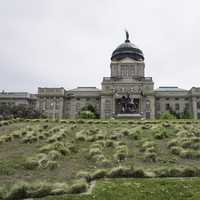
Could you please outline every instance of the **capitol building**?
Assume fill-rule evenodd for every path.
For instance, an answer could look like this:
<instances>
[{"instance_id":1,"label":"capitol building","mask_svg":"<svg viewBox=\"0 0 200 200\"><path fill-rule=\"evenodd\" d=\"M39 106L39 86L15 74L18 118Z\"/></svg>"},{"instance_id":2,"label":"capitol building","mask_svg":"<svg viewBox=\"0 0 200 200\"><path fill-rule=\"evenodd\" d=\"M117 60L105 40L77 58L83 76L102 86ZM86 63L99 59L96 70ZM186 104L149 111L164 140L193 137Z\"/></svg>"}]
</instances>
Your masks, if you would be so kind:
<instances>
[{"instance_id":1,"label":"capitol building","mask_svg":"<svg viewBox=\"0 0 200 200\"><path fill-rule=\"evenodd\" d=\"M38 87L38 94L31 94L26 92L14 93L8 93L4 92L0 93L0 104L13 104L17 105L22 104L32 104L38 109L44 112L49 118L78 118L82 108L87 105L93 105L100 117L100 118L105 119L113 117L120 118L124 117L129 118L137 118L154 119L159 117L161 113L168 111L172 111L180 115L186 112L190 113L195 120L200 118L200 87L193 87L189 90L182 89L174 86L172 87L165 86L154 89L154 83L152 77L145 77L145 59L142 51L130 41L128 32L126 32L126 40L116 48L111 55L110 70L110 77L103 77L101 90L95 87L79 87L70 90L66 90L63 88L50 88Z\"/></svg>"}]
</instances>

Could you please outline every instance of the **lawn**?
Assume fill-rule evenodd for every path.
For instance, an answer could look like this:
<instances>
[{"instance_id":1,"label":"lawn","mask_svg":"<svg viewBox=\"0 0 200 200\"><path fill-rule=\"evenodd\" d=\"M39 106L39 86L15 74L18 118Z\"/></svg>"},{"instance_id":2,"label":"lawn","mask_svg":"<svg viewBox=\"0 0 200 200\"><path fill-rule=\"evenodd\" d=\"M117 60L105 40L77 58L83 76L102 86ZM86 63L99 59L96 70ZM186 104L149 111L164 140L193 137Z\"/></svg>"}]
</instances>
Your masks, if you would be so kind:
<instances>
[{"instance_id":1,"label":"lawn","mask_svg":"<svg viewBox=\"0 0 200 200\"><path fill-rule=\"evenodd\" d=\"M164 179L135 179L137 180L129 179L119 179L102 181L98 181L92 193L88 195L72 195L57 197L49 197L40 200L200 200L200 179L194 179L189 178L185 179Z\"/></svg>"},{"instance_id":2,"label":"lawn","mask_svg":"<svg viewBox=\"0 0 200 200\"><path fill-rule=\"evenodd\" d=\"M62 194L81 193L86 191L88 186L94 180L100 179L97 185L97 191L102 191L98 188L102 188L109 183L100 181L104 178L112 179L115 186L113 178L138 178L183 177L200 177L200 121L186 120L160 121L159 120L149 121L111 120L106 121L100 120L69 120L53 121L45 119L26 120L18 119L19 120L0 121L0 198L11 194L17 191L23 191L22 197L28 197L32 196L36 197L45 196L51 194ZM151 183L149 178L144 187ZM155 181L156 187L159 188L159 182ZM34 193L38 188L40 188L39 193ZM17 199L15 196L9 199Z\"/></svg>"}]
</instances>

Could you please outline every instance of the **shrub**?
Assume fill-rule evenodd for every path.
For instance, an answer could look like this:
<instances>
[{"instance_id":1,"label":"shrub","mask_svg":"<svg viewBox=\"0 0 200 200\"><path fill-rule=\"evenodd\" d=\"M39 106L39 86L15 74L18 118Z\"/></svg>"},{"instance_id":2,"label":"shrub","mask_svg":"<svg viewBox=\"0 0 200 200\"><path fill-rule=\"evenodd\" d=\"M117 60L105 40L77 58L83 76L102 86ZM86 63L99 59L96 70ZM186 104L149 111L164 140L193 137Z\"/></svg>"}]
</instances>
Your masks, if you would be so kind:
<instances>
[{"instance_id":1,"label":"shrub","mask_svg":"<svg viewBox=\"0 0 200 200\"><path fill-rule=\"evenodd\" d=\"M55 161L49 161L48 163L48 167L50 170L54 170L54 169L58 168L59 164Z\"/></svg>"},{"instance_id":2,"label":"shrub","mask_svg":"<svg viewBox=\"0 0 200 200\"><path fill-rule=\"evenodd\" d=\"M169 112L164 112L160 115L160 119L163 119L161 120L165 119L172 120L177 118L175 116Z\"/></svg>"},{"instance_id":3,"label":"shrub","mask_svg":"<svg viewBox=\"0 0 200 200\"><path fill-rule=\"evenodd\" d=\"M144 141L140 150L141 151L146 151L147 148L153 148L151 147L155 148L155 143L152 141L145 141L145 143Z\"/></svg>"},{"instance_id":4,"label":"shrub","mask_svg":"<svg viewBox=\"0 0 200 200\"><path fill-rule=\"evenodd\" d=\"M39 163L39 167L44 169L48 167L49 161L47 158L43 158L41 159L40 159L38 163Z\"/></svg>"},{"instance_id":5,"label":"shrub","mask_svg":"<svg viewBox=\"0 0 200 200\"><path fill-rule=\"evenodd\" d=\"M17 200L24 199L28 197L27 190L28 190L28 186L27 183L21 182L14 184L9 191L6 196L6 199L9 200Z\"/></svg>"},{"instance_id":6,"label":"shrub","mask_svg":"<svg viewBox=\"0 0 200 200\"><path fill-rule=\"evenodd\" d=\"M27 192L27 196L31 198L39 198L44 197L51 194L52 188L53 190L53 185L50 184L46 182L37 182L35 183L34 183L30 185L29 186Z\"/></svg>"},{"instance_id":7,"label":"shrub","mask_svg":"<svg viewBox=\"0 0 200 200\"><path fill-rule=\"evenodd\" d=\"M182 176L185 177L194 177L198 175L197 171L199 171L195 168L190 167L186 167L183 169Z\"/></svg>"},{"instance_id":8,"label":"shrub","mask_svg":"<svg viewBox=\"0 0 200 200\"><path fill-rule=\"evenodd\" d=\"M20 138L21 137L21 133L17 132L16 132L12 134L13 138Z\"/></svg>"},{"instance_id":9,"label":"shrub","mask_svg":"<svg viewBox=\"0 0 200 200\"><path fill-rule=\"evenodd\" d=\"M182 175L182 169L175 167L177 168L169 168L168 173L169 171L169 176L172 177L181 177Z\"/></svg>"},{"instance_id":10,"label":"shrub","mask_svg":"<svg viewBox=\"0 0 200 200\"><path fill-rule=\"evenodd\" d=\"M101 150L98 148L91 148L89 151L89 156L91 157L98 154L101 154Z\"/></svg>"},{"instance_id":11,"label":"shrub","mask_svg":"<svg viewBox=\"0 0 200 200\"><path fill-rule=\"evenodd\" d=\"M105 145L107 147L113 147L114 145L114 144L113 140L106 140Z\"/></svg>"},{"instance_id":12,"label":"shrub","mask_svg":"<svg viewBox=\"0 0 200 200\"><path fill-rule=\"evenodd\" d=\"M96 140L101 140L105 139L105 135L104 134L100 134L100 133L96 135Z\"/></svg>"},{"instance_id":13,"label":"shrub","mask_svg":"<svg viewBox=\"0 0 200 200\"><path fill-rule=\"evenodd\" d=\"M119 139L123 137L123 134L119 132L115 132L111 134L110 137L111 140L115 140Z\"/></svg>"},{"instance_id":14,"label":"shrub","mask_svg":"<svg viewBox=\"0 0 200 200\"><path fill-rule=\"evenodd\" d=\"M77 140L82 141L86 141L86 134L85 136L84 131L81 131L77 132L75 137L76 139Z\"/></svg>"},{"instance_id":15,"label":"shrub","mask_svg":"<svg viewBox=\"0 0 200 200\"><path fill-rule=\"evenodd\" d=\"M193 143L189 140L188 140L186 141L185 141L181 143L181 147L186 148L190 148L192 144Z\"/></svg>"},{"instance_id":16,"label":"shrub","mask_svg":"<svg viewBox=\"0 0 200 200\"><path fill-rule=\"evenodd\" d=\"M138 178L142 178L146 177L146 175L144 171L145 170L139 169L134 169L133 176L133 177Z\"/></svg>"},{"instance_id":17,"label":"shrub","mask_svg":"<svg viewBox=\"0 0 200 200\"><path fill-rule=\"evenodd\" d=\"M157 154L152 152L153 153L147 152L144 154L144 161L151 162L156 162Z\"/></svg>"},{"instance_id":18,"label":"shrub","mask_svg":"<svg viewBox=\"0 0 200 200\"><path fill-rule=\"evenodd\" d=\"M125 152L117 151L114 155L115 159L119 161L125 160L126 156L127 158L127 153Z\"/></svg>"},{"instance_id":19,"label":"shrub","mask_svg":"<svg viewBox=\"0 0 200 200\"><path fill-rule=\"evenodd\" d=\"M69 186L65 183L54 183L52 187L52 189L50 193L52 194L50 195L59 195L66 194L68 192L69 188Z\"/></svg>"},{"instance_id":20,"label":"shrub","mask_svg":"<svg viewBox=\"0 0 200 200\"><path fill-rule=\"evenodd\" d=\"M129 168L120 166L121 167L118 167L111 169L109 173L108 172L108 177L113 178L117 178L128 177L132 177L132 171L134 171Z\"/></svg>"},{"instance_id":21,"label":"shrub","mask_svg":"<svg viewBox=\"0 0 200 200\"><path fill-rule=\"evenodd\" d=\"M101 160L100 165L102 167L110 167L112 165L111 161L105 158Z\"/></svg>"},{"instance_id":22,"label":"shrub","mask_svg":"<svg viewBox=\"0 0 200 200\"><path fill-rule=\"evenodd\" d=\"M95 148L96 149L97 148L102 150L103 148L104 147L100 144L98 143L94 143L90 146L93 150Z\"/></svg>"},{"instance_id":23,"label":"shrub","mask_svg":"<svg viewBox=\"0 0 200 200\"><path fill-rule=\"evenodd\" d=\"M48 154L48 158L51 160L55 161L60 159L61 157L61 153L59 151L55 150L51 150Z\"/></svg>"},{"instance_id":24,"label":"shrub","mask_svg":"<svg viewBox=\"0 0 200 200\"><path fill-rule=\"evenodd\" d=\"M99 161L103 162L101 161L105 159L105 158L103 154L95 154L97 155L93 155L92 158L95 162Z\"/></svg>"},{"instance_id":25,"label":"shrub","mask_svg":"<svg viewBox=\"0 0 200 200\"><path fill-rule=\"evenodd\" d=\"M143 129L149 129L153 126L149 124L146 124L141 127Z\"/></svg>"},{"instance_id":26,"label":"shrub","mask_svg":"<svg viewBox=\"0 0 200 200\"><path fill-rule=\"evenodd\" d=\"M145 151L145 152L150 153L156 153L156 150L154 146L150 147L148 147Z\"/></svg>"},{"instance_id":27,"label":"shrub","mask_svg":"<svg viewBox=\"0 0 200 200\"><path fill-rule=\"evenodd\" d=\"M128 136L130 133L130 131L128 129L124 129L123 131L122 129L122 133L124 136Z\"/></svg>"},{"instance_id":28,"label":"shrub","mask_svg":"<svg viewBox=\"0 0 200 200\"><path fill-rule=\"evenodd\" d=\"M33 170L37 168L39 166L38 161L32 158L33 159L27 159L23 164L24 168L28 170Z\"/></svg>"},{"instance_id":29,"label":"shrub","mask_svg":"<svg viewBox=\"0 0 200 200\"><path fill-rule=\"evenodd\" d=\"M94 180L106 177L107 173L107 170L103 169L98 169L98 170L93 173L92 172L91 179L92 180Z\"/></svg>"},{"instance_id":30,"label":"shrub","mask_svg":"<svg viewBox=\"0 0 200 200\"><path fill-rule=\"evenodd\" d=\"M139 138L138 133L132 132L128 135L135 140L138 140Z\"/></svg>"},{"instance_id":31,"label":"shrub","mask_svg":"<svg viewBox=\"0 0 200 200\"><path fill-rule=\"evenodd\" d=\"M80 114L80 118L85 119L95 119L96 117L94 113L90 111L81 111Z\"/></svg>"},{"instance_id":32,"label":"shrub","mask_svg":"<svg viewBox=\"0 0 200 200\"><path fill-rule=\"evenodd\" d=\"M121 167L118 167L111 169L107 176L111 178L124 178L122 177L131 178L142 178L146 177L146 175L143 169L135 169L132 167L125 167L119 166Z\"/></svg>"},{"instance_id":33,"label":"shrub","mask_svg":"<svg viewBox=\"0 0 200 200\"><path fill-rule=\"evenodd\" d=\"M70 194L77 194L82 193L87 191L88 187L88 186L87 182L83 181L79 181L79 182L73 184L70 188L68 192Z\"/></svg>"},{"instance_id":34,"label":"shrub","mask_svg":"<svg viewBox=\"0 0 200 200\"><path fill-rule=\"evenodd\" d=\"M159 168L155 170L156 176L159 177L181 177L185 176L183 174L183 170L181 168L175 167L169 168L165 167L163 168Z\"/></svg>"},{"instance_id":35,"label":"shrub","mask_svg":"<svg viewBox=\"0 0 200 200\"><path fill-rule=\"evenodd\" d=\"M181 147L173 146L172 145L171 149L170 149L172 154L176 155L180 155L180 153L183 149Z\"/></svg>"},{"instance_id":36,"label":"shrub","mask_svg":"<svg viewBox=\"0 0 200 200\"><path fill-rule=\"evenodd\" d=\"M83 171L79 171L76 176L78 178L82 178L86 180L88 182L90 182L91 178L90 173L88 172Z\"/></svg>"},{"instance_id":37,"label":"shrub","mask_svg":"<svg viewBox=\"0 0 200 200\"><path fill-rule=\"evenodd\" d=\"M200 158L200 152L199 151L189 150L182 150L180 153L180 157L186 159L196 159Z\"/></svg>"},{"instance_id":38,"label":"shrub","mask_svg":"<svg viewBox=\"0 0 200 200\"><path fill-rule=\"evenodd\" d=\"M167 147L168 145L168 148L175 146L179 145L178 144L178 140L177 139L173 139L168 143Z\"/></svg>"},{"instance_id":39,"label":"shrub","mask_svg":"<svg viewBox=\"0 0 200 200\"><path fill-rule=\"evenodd\" d=\"M5 142L9 142L12 141L12 136L10 135L5 135L7 136L3 136L2 139L4 139Z\"/></svg>"}]
</instances>

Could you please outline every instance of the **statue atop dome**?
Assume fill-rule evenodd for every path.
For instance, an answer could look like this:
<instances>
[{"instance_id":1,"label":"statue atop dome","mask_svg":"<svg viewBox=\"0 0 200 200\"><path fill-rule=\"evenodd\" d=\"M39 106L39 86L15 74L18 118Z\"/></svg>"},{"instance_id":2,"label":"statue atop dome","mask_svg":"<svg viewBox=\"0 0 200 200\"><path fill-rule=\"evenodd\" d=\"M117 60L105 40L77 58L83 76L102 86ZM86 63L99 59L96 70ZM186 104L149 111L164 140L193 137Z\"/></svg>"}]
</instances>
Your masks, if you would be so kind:
<instances>
[{"instance_id":1,"label":"statue atop dome","mask_svg":"<svg viewBox=\"0 0 200 200\"><path fill-rule=\"evenodd\" d=\"M127 30L125 30L126 36L126 40L125 41L126 43L131 41L129 39L129 34Z\"/></svg>"}]
</instances>

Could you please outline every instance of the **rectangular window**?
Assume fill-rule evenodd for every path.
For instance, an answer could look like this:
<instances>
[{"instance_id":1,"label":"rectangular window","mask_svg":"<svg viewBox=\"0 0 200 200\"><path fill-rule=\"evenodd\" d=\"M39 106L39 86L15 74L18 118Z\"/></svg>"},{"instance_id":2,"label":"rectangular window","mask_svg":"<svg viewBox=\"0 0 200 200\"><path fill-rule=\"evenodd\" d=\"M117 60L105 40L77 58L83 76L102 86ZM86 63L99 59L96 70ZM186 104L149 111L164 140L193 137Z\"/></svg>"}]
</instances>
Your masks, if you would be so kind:
<instances>
[{"instance_id":1,"label":"rectangular window","mask_svg":"<svg viewBox=\"0 0 200 200\"><path fill-rule=\"evenodd\" d=\"M57 98L55 108L58 109L60 108L59 98L58 100Z\"/></svg>"},{"instance_id":2,"label":"rectangular window","mask_svg":"<svg viewBox=\"0 0 200 200\"><path fill-rule=\"evenodd\" d=\"M156 110L159 111L160 111L160 103L156 103Z\"/></svg>"},{"instance_id":3,"label":"rectangular window","mask_svg":"<svg viewBox=\"0 0 200 200\"><path fill-rule=\"evenodd\" d=\"M175 98L175 100L179 100L179 98Z\"/></svg>"},{"instance_id":4,"label":"rectangular window","mask_svg":"<svg viewBox=\"0 0 200 200\"><path fill-rule=\"evenodd\" d=\"M178 110L180 109L180 105L179 104L175 104L175 110L179 111Z\"/></svg>"},{"instance_id":5,"label":"rectangular window","mask_svg":"<svg viewBox=\"0 0 200 200\"><path fill-rule=\"evenodd\" d=\"M185 105L185 110L188 111L189 109L189 104L187 102Z\"/></svg>"},{"instance_id":6,"label":"rectangular window","mask_svg":"<svg viewBox=\"0 0 200 200\"><path fill-rule=\"evenodd\" d=\"M169 100L169 98L166 98L166 100Z\"/></svg>"},{"instance_id":7,"label":"rectangular window","mask_svg":"<svg viewBox=\"0 0 200 200\"><path fill-rule=\"evenodd\" d=\"M166 104L166 110L169 111L170 109L170 104Z\"/></svg>"}]
</instances>

